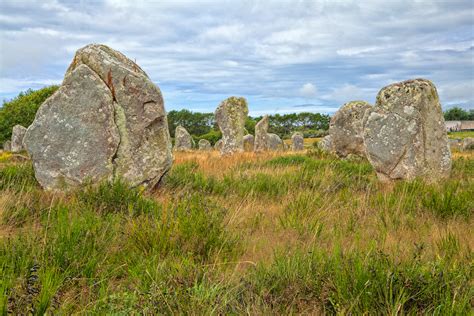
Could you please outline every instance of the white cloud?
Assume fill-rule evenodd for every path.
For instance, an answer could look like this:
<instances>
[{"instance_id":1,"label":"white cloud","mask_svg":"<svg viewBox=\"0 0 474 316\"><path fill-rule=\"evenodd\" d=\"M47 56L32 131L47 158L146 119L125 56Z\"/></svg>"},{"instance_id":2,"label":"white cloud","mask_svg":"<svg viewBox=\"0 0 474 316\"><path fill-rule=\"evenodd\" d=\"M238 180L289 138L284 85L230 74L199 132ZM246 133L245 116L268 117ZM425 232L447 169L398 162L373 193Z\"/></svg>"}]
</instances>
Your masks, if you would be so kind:
<instances>
[{"instance_id":1,"label":"white cloud","mask_svg":"<svg viewBox=\"0 0 474 316\"><path fill-rule=\"evenodd\" d=\"M163 96L173 105L183 103L215 106L225 95L236 94L269 100L288 105L298 104L297 98L317 98L328 105L358 99L373 100L378 90L390 82L403 80L422 75L439 85L442 101L446 103L458 99L469 100L469 87L474 85L472 55L473 44L471 0L452 2L390 1L381 6L379 1L299 1L288 3L276 3L268 1L241 2L237 1L132 1L119 0L63 2L57 0L33 1L2 0L0 7L0 77L18 80L18 84L8 81L0 92L22 87L30 81L42 82L44 78L57 78L63 75L75 51L82 46L92 42L107 44L137 61L168 95ZM273 109L269 102L256 105L264 111Z\"/></svg>"},{"instance_id":2,"label":"white cloud","mask_svg":"<svg viewBox=\"0 0 474 316\"><path fill-rule=\"evenodd\" d=\"M317 90L316 86L311 83L306 83L299 89L299 93L304 97L311 98L316 96Z\"/></svg>"}]
</instances>

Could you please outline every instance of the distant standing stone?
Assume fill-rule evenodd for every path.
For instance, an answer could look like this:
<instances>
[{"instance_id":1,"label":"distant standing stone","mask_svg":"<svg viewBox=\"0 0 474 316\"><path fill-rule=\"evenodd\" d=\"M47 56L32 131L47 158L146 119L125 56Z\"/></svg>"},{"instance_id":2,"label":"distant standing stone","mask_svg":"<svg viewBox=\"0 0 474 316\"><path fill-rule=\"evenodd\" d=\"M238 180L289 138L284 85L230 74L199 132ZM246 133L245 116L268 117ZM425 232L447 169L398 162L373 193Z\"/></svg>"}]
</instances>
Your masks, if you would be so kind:
<instances>
[{"instance_id":1,"label":"distant standing stone","mask_svg":"<svg viewBox=\"0 0 474 316\"><path fill-rule=\"evenodd\" d=\"M366 147L367 157L381 180L404 179L413 179L419 177L432 181L448 177L451 169L451 157L442 110L436 89L431 81L423 79L416 79L393 84L383 88L377 95L376 104L373 109L366 112L364 119L364 129L363 136Z\"/></svg>"},{"instance_id":2,"label":"distant standing stone","mask_svg":"<svg viewBox=\"0 0 474 316\"><path fill-rule=\"evenodd\" d=\"M198 141L199 150L206 151L208 151L212 149L212 147L209 141L205 139L202 139Z\"/></svg>"},{"instance_id":3,"label":"distant standing stone","mask_svg":"<svg viewBox=\"0 0 474 316\"><path fill-rule=\"evenodd\" d=\"M248 108L246 99L241 97L231 97L221 102L221 103L216 110L215 115L216 121L222 133L222 138L223 144L220 153L223 155L228 155L237 152L244 152L243 144L244 128L245 122L248 116Z\"/></svg>"},{"instance_id":4,"label":"distant standing stone","mask_svg":"<svg viewBox=\"0 0 474 316\"><path fill-rule=\"evenodd\" d=\"M474 138L470 137L468 137L463 139L462 146L463 150L470 150L474 149Z\"/></svg>"},{"instance_id":5,"label":"distant standing stone","mask_svg":"<svg viewBox=\"0 0 474 316\"><path fill-rule=\"evenodd\" d=\"M255 128L255 132L254 151L256 152L260 152L268 150L268 135L269 119L268 115L266 115L256 124Z\"/></svg>"},{"instance_id":6,"label":"distant standing stone","mask_svg":"<svg viewBox=\"0 0 474 316\"><path fill-rule=\"evenodd\" d=\"M327 135L320 140L317 145L321 150L328 152L332 152L332 144L331 135Z\"/></svg>"},{"instance_id":7,"label":"distant standing stone","mask_svg":"<svg viewBox=\"0 0 474 316\"><path fill-rule=\"evenodd\" d=\"M159 89L138 65L119 52L104 45L92 44L79 49L67 71L63 82L59 89L41 105L32 124L25 135L24 143L33 163L37 180L45 189L60 189L66 186L77 186L89 181L93 183L103 180L123 179L133 186L141 185L151 188L158 183L170 168L172 163L171 144L163 98Z\"/></svg>"},{"instance_id":8,"label":"distant standing stone","mask_svg":"<svg viewBox=\"0 0 474 316\"><path fill-rule=\"evenodd\" d=\"M27 130L28 129L20 125L15 125L12 130L11 143L11 152L16 153L20 152L24 150L23 141L25 135Z\"/></svg>"},{"instance_id":9,"label":"distant standing stone","mask_svg":"<svg viewBox=\"0 0 474 316\"><path fill-rule=\"evenodd\" d=\"M244 136L243 141L244 147L244 151L253 151L254 145L254 136L250 134L248 134Z\"/></svg>"},{"instance_id":10,"label":"distant standing stone","mask_svg":"<svg viewBox=\"0 0 474 316\"><path fill-rule=\"evenodd\" d=\"M214 145L214 150L220 151L223 145L223 143L222 139L219 139Z\"/></svg>"},{"instance_id":11,"label":"distant standing stone","mask_svg":"<svg viewBox=\"0 0 474 316\"><path fill-rule=\"evenodd\" d=\"M6 151L11 151L11 142L12 141L8 140L4 142L3 146L3 150Z\"/></svg>"},{"instance_id":12,"label":"distant standing stone","mask_svg":"<svg viewBox=\"0 0 474 316\"><path fill-rule=\"evenodd\" d=\"M362 156L365 156L365 147L363 139L363 120L365 112L373 107L370 104L364 101L352 101L343 105L335 114L331 119L330 123L329 132L331 136L333 151L340 157L345 157L351 154Z\"/></svg>"},{"instance_id":13,"label":"distant standing stone","mask_svg":"<svg viewBox=\"0 0 474 316\"><path fill-rule=\"evenodd\" d=\"M180 125L176 127L175 132L175 143L174 150L177 151L188 151L192 149L194 142L193 138L185 128Z\"/></svg>"},{"instance_id":14,"label":"distant standing stone","mask_svg":"<svg viewBox=\"0 0 474 316\"><path fill-rule=\"evenodd\" d=\"M293 151L299 151L304 150L304 139L303 134L299 132L294 132L291 138L292 142L292 147L291 147Z\"/></svg>"},{"instance_id":15,"label":"distant standing stone","mask_svg":"<svg viewBox=\"0 0 474 316\"><path fill-rule=\"evenodd\" d=\"M269 133L267 134L268 138L268 150L272 151L283 150L284 148L284 144L280 137L278 135L271 133Z\"/></svg>"},{"instance_id":16,"label":"distant standing stone","mask_svg":"<svg viewBox=\"0 0 474 316\"><path fill-rule=\"evenodd\" d=\"M456 149L458 150L461 149L462 145L462 143L461 139L448 139L448 142L451 150Z\"/></svg>"}]
</instances>

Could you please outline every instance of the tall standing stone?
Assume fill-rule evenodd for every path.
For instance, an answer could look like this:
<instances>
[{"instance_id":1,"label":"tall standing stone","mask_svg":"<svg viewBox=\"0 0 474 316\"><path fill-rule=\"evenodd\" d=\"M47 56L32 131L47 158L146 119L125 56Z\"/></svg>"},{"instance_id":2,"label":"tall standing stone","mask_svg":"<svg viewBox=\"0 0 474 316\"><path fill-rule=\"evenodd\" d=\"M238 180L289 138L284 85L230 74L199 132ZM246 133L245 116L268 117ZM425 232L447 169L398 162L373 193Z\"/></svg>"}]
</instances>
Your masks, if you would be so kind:
<instances>
[{"instance_id":1,"label":"tall standing stone","mask_svg":"<svg viewBox=\"0 0 474 316\"><path fill-rule=\"evenodd\" d=\"M200 141L199 139L198 146L199 150L206 151L208 151L212 149L212 147L209 141L205 139L201 139Z\"/></svg>"},{"instance_id":2,"label":"tall standing stone","mask_svg":"<svg viewBox=\"0 0 474 316\"><path fill-rule=\"evenodd\" d=\"M326 152L331 152L333 151L332 146L332 142L331 135L327 135L321 139L317 144L318 148Z\"/></svg>"},{"instance_id":3,"label":"tall standing stone","mask_svg":"<svg viewBox=\"0 0 474 316\"><path fill-rule=\"evenodd\" d=\"M451 155L448 143L443 115L436 88L430 80L416 79L393 84L383 88L377 95L376 104L373 110L367 111L364 120L364 131L363 135L368 159L374 167L381 180L402 179L413 179L419 176L431 181L448 177L451 169Z\"/></svg>"},{"instance_id":4,"label":"tall standing stone","mask_svg":"<svg viewBox=\"0 0 474 316\"><path fill-rule=\"evenodd\" d=\"M299 132L294 132L291 138L292 144L291 149L294 151L300 151L304 150L304 139L303 134Z\"/></svg>"},{"instance_id":5,"label":"tall standing stone","mask_svg":"<svg viewBox=\"0 0 474 316\"><path fill-rule=\"evenodd\" d=\"M256 124L255 129L255 136L254 151L256 152L260 152L268 150L268 135L269 119L268 115L266 115Z\"/></svg>"},{"instance_id":6,"label":"tall standing stone","mask_svg":"<svg viewBox=\"0 0 474 316\"><path fill-rule=\"evenodd\" d=\"M23 151L24 149L23 141L27 130L28 129L20 125L16 125L12 128L11 145L11 150L13 153L17 153Z\"/></svg>"},{"instance_id":7,"label":"tall standing stone","mask_svg":"<svg viewBox=\"0 0 474 316\"><path fill-rule=\"evenodd\" d=\"M236 152L243 152L243 145L244 127L248 114L248 108L246 98L238 97L229 97L220 104L216 110L215 115L216 121L222 133L222 138L223 144L220 151L222 155L232 154Z\"/></svg>"},{"instance_id":8,"label":"tall standing stone","mask_svg":"<svg viewBox=\"0 0 474 316\"><path fill-rule=\"evenodd\" d=\"M253 151L254 145L254 136L250 134L248 134L244 136L243 141L244 147L244 151Z\"/></svg>"},{"instance_id":9,"label":"tall standing stone","mask_svg":"<svg viewBox=\"0 0 474 316\"><path fill-rule=\"evenodd\" d=\"M139 185L154 187L171 167L172 162L171 145L166 114L161 93L159 89L139 66L119 52L103 45L92 44L79 49L67 71L61 87L41 105L32 124L25 135L24 144L33 161L36 178L45 189L58 189L65 185L70 186L80 185L86 181L96 182L105 179L122 179L134 186Z\"/></svg>"},{"instance_id":10,"label":"tall standing stone","mask_svg":"<svg viewBox=\"0 0 474 316\"><path fill-rule=\"evenodd\" d=\"M188 151L192 149L194 142L193 138L185 128L180 125L176 127L175 132L175 143L174 150L179 151Z\"/></svg>"},{"instance_id":11,"label":"tall standing stone","mask_svg":"<svg viewBox=\"0 0 474 316\"><path fill-rule=\"evenodd\" d=\"M363 119L366 112L373 108L370 104L364 101L352 101L343 105L335 114L331 119L330 123L329 132L331 136L333 151L340 157L345 157L351 154L362 156L365 156L365 147L363 139Z\"/></svg>"}]
</instances>

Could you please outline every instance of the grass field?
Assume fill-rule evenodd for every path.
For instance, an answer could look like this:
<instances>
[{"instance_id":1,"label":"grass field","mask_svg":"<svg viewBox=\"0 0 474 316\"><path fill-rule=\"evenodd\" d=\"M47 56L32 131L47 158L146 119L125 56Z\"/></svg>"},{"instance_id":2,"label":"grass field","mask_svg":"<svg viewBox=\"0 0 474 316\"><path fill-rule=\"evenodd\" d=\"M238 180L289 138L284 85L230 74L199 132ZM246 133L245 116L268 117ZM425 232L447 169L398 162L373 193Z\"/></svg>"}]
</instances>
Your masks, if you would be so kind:
<instances>
[{"instance_id":1,"label":"grass field","mask_svg":"<svg viewBox=\"0 0 474 316\"><path fill-rule=\"evenodd\" d=\"M258 155L247 153L221 159L216 152L176 153L174 164L163 187L151 193L129 188L121 182L85 188L67 193L43 192L35 181L31 163L18 161L14 156L3 155L0 160L0 283L0 309L3 314L73 314L259 314L418 314L451 315L472 313L474 301L474 237L472 232L474 203L474 152L455 153L452 177L438 185L418 181L383 184L378 182L370 164L363 160L340 160L314 149L300 154L270 153Z\"/></svg>"},{"instance_id":2,"label":"grass field","mask_svg":"<svg viewBox=\"0 0 474 316\"><path fill-rule=\"evenodd\" d=\"M448 137L454 139L463 139L469 137L474 137L474 131L461 131L459 132L450 132L448 133Z\"/></svg>"}]
</instances>

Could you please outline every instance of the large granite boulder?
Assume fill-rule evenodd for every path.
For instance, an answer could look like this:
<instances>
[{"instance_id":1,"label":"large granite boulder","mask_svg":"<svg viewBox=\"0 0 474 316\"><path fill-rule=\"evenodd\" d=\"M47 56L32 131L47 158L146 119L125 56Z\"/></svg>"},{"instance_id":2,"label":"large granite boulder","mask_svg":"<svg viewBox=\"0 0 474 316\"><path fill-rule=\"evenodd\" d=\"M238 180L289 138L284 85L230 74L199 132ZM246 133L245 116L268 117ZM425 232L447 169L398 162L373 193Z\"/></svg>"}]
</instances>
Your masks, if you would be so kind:
<instances>
[{"instance_id":1,"label":"large granite boulder","mask_svg":"<svg viewBox=\"0 0 474 316\"><path fill-rule=\"evenodd\" d=\"M474 149L474 138L472 137L466 137L468 138L464 138L462 144L462 149L465 150L470 150Z\"/></svg>"},{"instance_id":2,"label":"large granite boulder","mask_svg":"<svg viewBox=\"0 0 474 316\"><path fill-rule=\"evenodd\" d=\"M253 151L254 147L254 136L250 134L246 134L243 139L244 151Z\"/></svg>"},{"instance_id":3,"label":"large granite boulder","mask_svg":"<svg viewBox=\"0 0 474 316\"><path fill-rule=\"evenodd\" d=\"M11 143L11 150L13 153L17 153L23 151L24 149L23 140L27 130L28 129L20 125L16 125L12 128Z\"/></svg>"},{"instance_id":4,"label":"large granite boulder","mask_svg":"<svg viewBox=\"0 0 474 316\"><path fill-rule=\"evenodd\" d=\"M192 149L194 144L194 141L192 137L187 130L183 127L179 125L179 126L176 127L175 132L175 143L174 150L177 151L188 151Z\"/></svg>"},{"instance_id":5,"label":"large granite boulder","mask_svg":"<svg viewBox=\"0 0 474 316\"><path fill-rule=\"evenodd\" d=\"M267 136L267 146L268 150L273 151L284 150L284 144L280 137L277 135L272 133L268 133Z\"/></svg>"},{"instance_id":6,"label":"large granite boulder","mask_svg":"<svg viewBox=\"0 0 474 316\"><path fill-rule=\"evenodd\" d=\"M269 119L268 115L266 115L256 124L255 129L254 152L260 152L268 150L268 135Z\"/></svg>"},{"instance_id":7,"label":"large granite boulder","mask_svg":"<svg viewBox=\"0 0 474 316\"><path fill-rule=\"evenodd\" d=\"M365 156L365 148L363 138L363 120L365 112L373 107L370 104L364 101L352 101L345 104L335 113L330 122L329 133L331 136L333 151L340 157L346 157L350 154L353 154L361 156Z\"/></svg>"},{"instance_id":8,"label":"large granite boulder","mask_svg":"<svg viewBox=\"0 0 474 316\"><path fill-rule=\"evenodd\" d=\"M303 134L299 132L295 132L291 137L292 145L291 144L291 149L294 151L300 151L304 150L304 139Z\"/></svg>"},{"instance_id":9,"label":"large granite boulder","mask_svg":"<svg viewBox=\"0 0 474 316\"><path fill-rule=\"evenodd\" d=\"M134 186L141 185L148 187L154 187L171 167L172 162L171 145L166 114L161 93L159 89L139 66L119 52L103 45L92 44L78 50L65 75L64 81L58 90L41 105L32 124L25 135L24 144L33 161L37 180L45 189L57 189L66 186L76 186L88 181L95 182L105 179L122 179Z\"/></svg>"},{"instance_id":10,"label":"large granite boulder","mask_svg":"<svg viewBox=\"0 0 474 316\"><path fill-rule=\"evenodd\" d=\"M12 141L8 140L4 142L3 145L3 150L6 151L11 151L11 142Z\"/></svg>"},{"instance_id":11,"label":"large granite boulder","mask_svg":"<svg viewBox=\"0 0 474 316\"><path fill-rule=\"evenodd\" d=\"M200 139L198 143L199 150L206 151L212 150L212 147L209 141L205 139Z\"/></svg>"},{"instance_id":12,"label":"large granite boulder","mask_svg":"<svg viewBox=\"0 0 474 316\"><path fill-rule=\"evenodd\" d=\"M432 181L449 176L451 168L451 154L447 137L443 115L436 88L430 80L416 79L393 84L383 88L377 95L376 104L373 109L366 112L364 119L364 128L363 135L367 156L381 180L402 179L412 179L419 177Z\"/></svg>"},{"instance_id":13,"label":"large granite boulder","mask_svg":"<svg viewBox=\"0 0 474 316\"><path fill-rule=\"evenodd\" d=\"M222 138L223 144L220 151L222 155L232 154L236 152L243 152L244 148L243 147L244 125L248 115L248 108L246 99L241 97L231 97L221 102L215 112L215 119L222 133Z\"/></svg>"}]
</instances>

